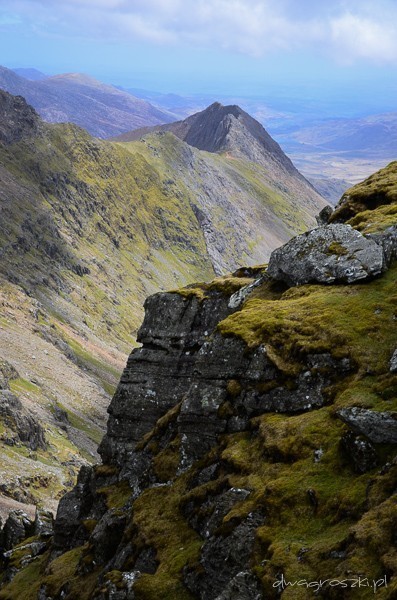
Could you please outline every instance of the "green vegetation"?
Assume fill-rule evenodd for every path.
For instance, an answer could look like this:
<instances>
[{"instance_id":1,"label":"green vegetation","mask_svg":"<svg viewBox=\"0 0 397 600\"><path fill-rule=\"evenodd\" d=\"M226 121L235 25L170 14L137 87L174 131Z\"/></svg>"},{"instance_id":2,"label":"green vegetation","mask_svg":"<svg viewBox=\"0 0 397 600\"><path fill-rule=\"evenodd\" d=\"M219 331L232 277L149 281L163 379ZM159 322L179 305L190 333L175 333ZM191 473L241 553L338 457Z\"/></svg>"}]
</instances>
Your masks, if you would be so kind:
<instances>
[{"instance_id":1,"label":"green vegetation","mask_svg":"<svg viewBox=\"0 0 397 600\"><path fill-rule=\"evenodd\" d=\"M99 488L97 491L98 494L102 494L105 498L106 504L109 509L117 510L123 508L130 498L131 494L131 488L125 480L110 486Z\"/></svg>"},{"instance_id":2,"label":"green vegetation","mask_svg":"<svg viewBox=\"0 0 397 600\"><path fill-rule=\"evenodd\" d=\"M10 390L17 394L20 392L25 392L40 393L39 386L25 379L21 378L16 378L18 379L11 380L9 383Z\"/></svg>"},{"instance_id":3,"label":"green vegetation","mask_svg":"<svg viewBox=\"0 0 397 600\"><path fill-rule=\"evenodd\" d=\"M51 561L46 571L42 584L46 586L47 593L54 597L64 591L69 600L87 600L91 597L96 585L98 575L97 571L89 573L84 576L84 585L82 585L81 578L78 569L79 564L84 555L87 550L87 546L80 546L65 553Z\"/></svg>"},{"instance_id":4,"label":"green vegetation","mask_svg":"<svg viewBox=\"0 0 397 600\"><path fill-rule=\"evenodd\" d=\"M395 214L395 205L397 201L397 161L391 163L385 168L380 170L361 183L347 190L337 208L332 215L330 222L346 221L358 229L365 232L373 232L381 230L390 225L396 223Z\"/></svg>"},{"instance_id":5,"label":"green vegetation","mask_svg":"<svg viewBox=\"0 0 397 600\"><path fill-rule=\"evenodd\" d=\"M4 589L0 590L0 600L19 600L23 598L25 600L37 600L39 589L41 585L41 579L48 559L48 555L43 555L28 565L22 570L16 574L13 580Z\"/></svg>"},{"instance_id":6,"label":"green vegetation","mask_svg":"<svg viewBox=\"0 0 397 600\"><path fill-rule=\"evenodd\" d=\"M395 344L395 336L393 325L396 314L396 295L395 284L397 273L395 264L384 276L367 284L330 286L308 285L289 289L280 295L278 299L268 299L274 285L267 281L247 299L243 310L233 314L219 324L218 329L222 334L239 336L251 347L261 344L268 346L288 364L299 364L303 357L310 353L329 352L335 357L349 357L358 368L361 377L368 377L368 373L385 374L388 370L388 363Z\"/></svg>"},{"instance_id":7,"label":"green vegetation","mask_svg":"<svg viewBox=\"0 0 397 600\"><path fill-rule=\"evenodd\" d=\"M397 218L397 202L390 205L379 207L376 211L368 210L359 213L348 221L349 224L363 233L363 234L379 232L391 226L396 224Z\"/></svg>"},{"instance_id":8,"label":"green vegetation","mask_svg":"<svg viewBox=\"0 0 397 600\"><path fill-rule=\"evenodd\" d=\"M182 574L182 569L185 565L197 560L202 541L196 532L188 525L180 512L179 504L181 496L186 490L186 476L181 476L172 487L155 488L144 491L134 504L133 522L138 528L144 543L155 548L157 557L160 563L155 575L144 574L140 577L134 587L137 600L150 600L156 596L165 600L191 600L192 596L181 582Z\"/></svg>"}]
</instances>

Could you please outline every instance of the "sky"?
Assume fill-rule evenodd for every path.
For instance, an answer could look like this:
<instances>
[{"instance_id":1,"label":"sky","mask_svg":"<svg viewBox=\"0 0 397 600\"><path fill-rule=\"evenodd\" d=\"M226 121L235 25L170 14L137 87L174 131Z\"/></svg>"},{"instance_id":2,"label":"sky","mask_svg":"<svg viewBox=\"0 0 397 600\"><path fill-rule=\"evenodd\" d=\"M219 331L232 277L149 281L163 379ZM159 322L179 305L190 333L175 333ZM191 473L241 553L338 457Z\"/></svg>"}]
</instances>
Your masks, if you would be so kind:
<instances>
[{"instance_id":1,"label":"sky","mask_svg":"<svg viewBox=\"0 0 397 600\"><path fill-rule=\"evenodd\" d=\"M0 64L9 68L34 67L48 74L67 72L84 72L104 81L126 87L178 93L212 93L257 96L272 94L281 98L298 97L320 102L344 101L359 112L370 105L375 109L394 110L397 93L397 0L190 0L0 0Z\"/></svg>"}]
</instances>

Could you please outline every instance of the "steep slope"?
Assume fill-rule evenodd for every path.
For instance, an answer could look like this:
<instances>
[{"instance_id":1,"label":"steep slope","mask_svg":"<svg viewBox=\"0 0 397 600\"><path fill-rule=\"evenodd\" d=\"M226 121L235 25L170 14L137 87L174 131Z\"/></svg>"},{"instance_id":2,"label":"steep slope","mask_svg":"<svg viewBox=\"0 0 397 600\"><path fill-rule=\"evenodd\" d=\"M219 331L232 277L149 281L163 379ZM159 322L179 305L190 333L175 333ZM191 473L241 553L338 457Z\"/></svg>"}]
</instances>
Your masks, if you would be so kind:
<instances>
[{"instance_id":1,"label":"steep slope","mask_svg":"<svg viewBox=\"0 0 397 600\"><path fill-rule=\"evenodd\" d=\"M3 530L3 545L6 551L1 599L134 600L217 600L306 599L316 597L330 599L396 598L397 584L395 525L396 521L397 449L397 335L396 330L397 220L384 219L384 208L396 205L395 163L348 193L328 224L295 238L273 253L268 267L241 269L231 276L168 293L155 294L145 302L146 316L138 335L143 347L132 351L109 410L108 431L100 446L102 465L81 469L77 486L60 501L53 539L36 518L36 535L23 542L23 535L34 533L30 522L19 517L19 531L12 536L11 522ZM344 222L348 218L367 223L369 211L376 226L367 238ZM286 272L297 279L304 271L309 283L290 287L284 283ZM332 285L319 283L335 274ZM12 537L20 544L11 549Z\"/></svg>"},{"instance_id":2,"label":"steep slope","mask_svg":"<svg viewBox=\"0 0 397 600\"><path fill-rule=\"evenodd\" d=\"M272 250L290 238L295 232L302 231L315 224L313 217L325 205L325 201L307 185L296 186L289 179L289 188L267 170L246 159L200 151L188 145L171 133L159 132L144 136L141 141L123 144L126 149L134 155L143 155L166 179L170 192L184 195L188 198L201 225L215 272L219 274L232 270L240 263L254 264L266 261ZM231 239L234 260L228 262L226 258ZM305 187L307 192L305 197L302 191Z\"/></svg>"},{"instance_id":3,"label":"steep slope","mask_svg":"<svg viewBox=\"0 0 397 600\"><path fill-rule=\"evenodd\" d=\"M54 123L65 122L72 122L84 128L93 135L101 138L105 138L117 135L130 129L167 122L173 119L165 111L156 108L147 102L135 97L112 86L104 84L88 76L76 73L53 76L42 79L31 80L20 76L13 71L0 66L0 88L12 94L23 96L39 113L46 121Z\"/></svg>"},{"instance_id":4,"label":"steep slope","mask_svg":"<svg viewBox=\"0 0 397 600\"><path fill-rule=\"evenodd\" d=\"M39 502L55 507L59 492L73 483L76 471L83 462L95 459L95 450L104 429L106 408L124 362L126 351L134 341L144 297L160 288L172 287L214 274L202 231L188 202L164 192L161 178L142 156L133 157L123 149L95 141L83 131L68 125L46 126L23 100L1 93L0 149L1 211L0 243L1 315L0 331L1 357L15 369L4 390L17 396L38 422L46 423L46 447L36 449L20 440L14 425L18 409L11 420L2 418L2 493L25 502Z\"/></svg>"},{"instance_id":5,"label":"steep slope","mask_svg":"<svg viewBox=\"0 0 397 600\"><path fill-rule=\"evenodd\" d=\"M133 143L126 143L126 148L132 152L144 152L150 162L156 162L163 171L169 173L172 179L178 179L180 170L186 169L185 184L192 193L208 197L202 204L213 213L212 222L224 202L229 200L246 213L246 229L251 241L250 249L240 256L242 261L251 256L251 264L260 256L267 258L271 250L289 237L292 230L301 231L315 224L311 218L325 203L309 182L299 173L277 143L269 135L261 125L237 106L225 106L215 103L203 111L176 123L134 131L116 138L122 141L137 140ZM221 253L229 234L226 230L218 239ZM193 148L189 152L185 146L172 140L171 133ZM209 193L208 182L215 177L218 181ZM184 157L182 164L175 160L175 152ZM208 214L203 215L208 221ZM194 151L195 147L202 152Z\"/></svg>"},{"instance_id":6,"label":"steep slope","mask_svg":"<svg viewBox=\"0 0 397 600\"><path fill-rule=\"evenodd\" d=\"M253 165L196 150L169 133L125 146L91 138L88 133L72 125L47 125L23 99L0 91L0 186L1 212L0 238L1 320L0 327L1 357L15 369L4 388L5 397L12 393L39 423L47 423L47 445L37 449L27 448L14 423L19 409L15 400L15 417L6 423L3 442L3 491L17 500L46 503L58 495L63 486L72 484L73 476L82 461L92 460L105 423L105 410L116 385L141 318L143 298L161 289L174 288L230 270L245 261L265 262L272 249L312 223L323 202L315 203L311 210L273 188L268 177L257 172ZM37 468L55 467L47 487L28 484ZM10 426L15 445L8 445Z\"/></svg>"}]
</instances>

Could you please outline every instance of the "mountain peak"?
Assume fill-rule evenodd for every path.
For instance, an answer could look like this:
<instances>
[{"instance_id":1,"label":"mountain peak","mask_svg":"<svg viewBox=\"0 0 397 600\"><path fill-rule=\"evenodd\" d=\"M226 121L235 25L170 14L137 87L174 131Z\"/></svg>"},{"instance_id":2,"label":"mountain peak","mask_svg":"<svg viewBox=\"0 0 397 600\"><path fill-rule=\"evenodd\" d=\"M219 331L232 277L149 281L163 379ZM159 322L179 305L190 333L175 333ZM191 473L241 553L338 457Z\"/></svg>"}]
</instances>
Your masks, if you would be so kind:
<instances>
[{"instance_id":1,"label":"mountain peak","mask_svg":"<svg viewBox=\"0 0 397 600\"><path fill-rule=\"evenodd\" d=\"M215 102L204 110L189 117L183 121L165 126L167 130L171 131L190 145L205 151L217 153L229 153L237 157L243 157L260 164L277 163L285 170L296 175L298 172L290 160L284 153L278 143L271 137L260 123L237 105L223 105L219 102Z\"/></svg>"},{"instance_id":2,"label":"mountain peak","mask_svg":"<svg viewBox=\"0 0 397 600\"><path fill-rule=\"evenodd\" d=\"M138 129L114 138L119 141L134 141L153 131L169 131L190 145L200 150L215 153L226 153L237 158L243 158L277 170L280 166L282 170L304 179L284 153L279 145L267 132L263 126L246 112L239 105L223 105L219 102L215 102L203 110L188 117L184 120L151 128Z\"/></svg>"}]
</instances>

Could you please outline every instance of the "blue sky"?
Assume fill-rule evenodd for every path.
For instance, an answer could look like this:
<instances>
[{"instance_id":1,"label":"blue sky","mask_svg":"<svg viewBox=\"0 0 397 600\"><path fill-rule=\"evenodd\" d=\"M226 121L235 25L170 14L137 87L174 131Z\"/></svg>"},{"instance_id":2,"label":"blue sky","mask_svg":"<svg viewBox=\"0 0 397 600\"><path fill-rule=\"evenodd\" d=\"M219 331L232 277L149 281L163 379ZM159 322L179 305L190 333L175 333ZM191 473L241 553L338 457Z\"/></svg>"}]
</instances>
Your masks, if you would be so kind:
<instances>
[{"instance_id":1,"label":"blue sky","mask_svg":"<svg viewBox=\"0 0 397 600\"><path fill-rule=\"evenodd\" d=\"M372 95L373 103L391 111L397 94L397 0L218 0L0 0L0 63L8 67L35 67L49 74L65 72L85 72L110 83L169 92L261 95L272 90L280 95L304 97L325 101L343 96L350 102L364 103Z\"/></svg>"}]
</instances>

